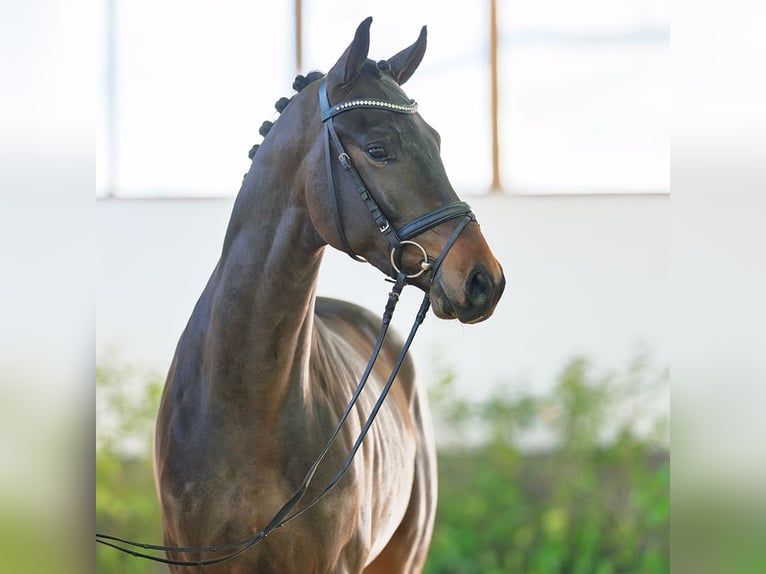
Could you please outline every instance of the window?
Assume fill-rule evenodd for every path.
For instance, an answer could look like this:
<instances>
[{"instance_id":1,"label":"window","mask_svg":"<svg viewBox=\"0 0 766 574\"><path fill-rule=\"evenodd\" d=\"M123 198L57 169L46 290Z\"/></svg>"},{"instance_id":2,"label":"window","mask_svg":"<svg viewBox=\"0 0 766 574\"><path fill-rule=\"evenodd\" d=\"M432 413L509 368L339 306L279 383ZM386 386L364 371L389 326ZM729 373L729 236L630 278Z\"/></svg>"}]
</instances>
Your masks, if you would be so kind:
<instances>
[{"instance_id":1,"label":"window","mask_svg":"<svg viewBox=\"0 0 766 574\"><path fill-rule=\"evenodd\" d=\"M277 116L273 104L282 95L290 96L295 67L295 3L264 3L224 0L217 2L167 0L163 2L107 0L105 7L101 77L102 93L97 144L97 193L124 196L233 196L249 166L248 150L261 140L257 130L263 121ZM542 0L517 3L497 2L500 173L504 190L513 193L584 193L667 192L669 184L668 8L665 0ZM461 196L488 191L492 178L492 141L490 45L490 3L392 0L367 2L302 0L303 72L329 69L353 37L353 31L366 16L373 15L370 57L386 58L414 42L423 23L428 25L428 51L420 68L404 89L419 102L421 115L442 135L442 154L448 174Z\"/></svg>"},{"instance_id":2,"label":"window","mask_svg":"<svg viewBox=\"0 0 766 574\"><path fill-rule=\"evenodd\" d=\"M112 0L113 26L105 25L102 81L104 96L97 168L97 192L103 195L110 191L121 196L156 196L235 195L245 172L249 169L248 150L259 140L258 127L276 113L272 104L291 86L293 73L292 5L288 3L268 3L227 0L209 3L201 0L127 1Z\"/></svg>"},{"instance_id":3,"label":"window","mask_svg":"<svg viewBox=\"0 0 766 574\"><path fill-rule=\"evenodd\" d=\"M536 2L499 3L501 119L501 161L505 188L520 193L668 192L669 188L669 21L666 2L638 0L540 0Z\"/></svg>"}]
</instances>

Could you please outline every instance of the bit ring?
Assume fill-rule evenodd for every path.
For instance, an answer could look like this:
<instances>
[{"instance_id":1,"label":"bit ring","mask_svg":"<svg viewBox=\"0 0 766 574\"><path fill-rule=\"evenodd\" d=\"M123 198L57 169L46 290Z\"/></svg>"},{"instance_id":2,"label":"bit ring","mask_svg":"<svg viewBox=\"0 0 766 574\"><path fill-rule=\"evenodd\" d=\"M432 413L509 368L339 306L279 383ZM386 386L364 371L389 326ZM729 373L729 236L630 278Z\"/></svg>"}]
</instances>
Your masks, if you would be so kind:
<instances>
[{"instance_id":1,"label":"bit ring","mask_svg":"<svg viewBox=\"0 0 766 574\"><path fill-rule=\"evenodd\" d=\"M420 270L415 273L405 275L409 280L420 276L431 268L431 264L428 260L428 256L426 250L419 244L410 240L404 240L400 241L399 245L391 249L390 260L392 267L398 273L402 273L402 271L397 265L395 261L395 254L397 247L402 247L407 244L417 247L420 251L423 257L423 259L420 264Z\"/></svg>"}]
</instances>

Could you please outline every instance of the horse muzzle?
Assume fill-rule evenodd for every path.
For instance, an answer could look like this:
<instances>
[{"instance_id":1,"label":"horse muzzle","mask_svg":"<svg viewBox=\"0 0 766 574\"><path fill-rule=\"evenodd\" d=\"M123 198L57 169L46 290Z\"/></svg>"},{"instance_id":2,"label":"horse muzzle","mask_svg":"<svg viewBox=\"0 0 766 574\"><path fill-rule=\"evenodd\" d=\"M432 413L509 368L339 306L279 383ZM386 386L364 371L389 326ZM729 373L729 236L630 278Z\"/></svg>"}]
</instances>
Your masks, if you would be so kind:
<instances>
[{"instance_id":1,"label":"horse muzzle","mask_svg":"<svg viewBox=\"0 0 766 574\"><path fill-rule=\"evenodd\" d=\"M440 275L436 277L431 287L432 308L438 317L444 319L456 319L462 323L471 324L483 321L492 315L505 289L506 281L502 268L497 264L498 271L494 273L487 270L484 265L478 263L468 275L460 288L451 288L448 279Z\"/></svg>"},{"instance_id":2,"label":"horse muzzle","mask_svg":"<svg viewBox=\"0 0 766 574\"><path fill-rule=\"evenodd\" d=\"M402 240L390 251L390 264L395 274L405 274L409 282L418 286L429 294L435 314L442 319L457 319L464 323L477 323L491 316L505 288L506 281L502 268L490 250L467 204L457 202L427 214L401 229L400 233L415 238ZM458 222L446 229L437 229L439 225L459 218ZM425 227L422 237L418 225ZM416 232L407 232L414 227Z\"/></svg>"}]
</instances>

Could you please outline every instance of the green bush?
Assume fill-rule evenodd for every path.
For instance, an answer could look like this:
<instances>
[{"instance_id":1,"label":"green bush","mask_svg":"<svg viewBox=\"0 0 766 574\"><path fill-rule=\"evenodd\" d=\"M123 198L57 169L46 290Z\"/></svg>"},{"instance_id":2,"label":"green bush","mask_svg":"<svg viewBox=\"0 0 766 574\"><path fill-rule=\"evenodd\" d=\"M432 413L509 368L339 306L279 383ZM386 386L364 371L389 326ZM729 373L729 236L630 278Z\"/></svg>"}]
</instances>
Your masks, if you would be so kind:
<instances>
[{"instance_id":1,"label":"green bush","mask_svg":"<svg viewBox=\"0 0 766 574\"><path fill-rule=\"evenodd\" d=\"M432 402L436 420L453 434L449 447L439 452L439 505L433 541L426 568L426 573L485 574L518 572L528 574L659 574L669 572L668 525L669 458L667 451L667 420L660 412L655 427L636 433L637 424L653 418L645 409L646 398L666 395L667 375L652 373L646 361L640 358L623 374L598 377L586 359L576 358L565 367L549 393L538 396L509 385L497 387L487 399L472 402L458 395L454 374L445 371L433 391ZM151 436L161 388L161 377L110 364L97 367L96 500L96 530L150 543L162 543L161 520L152 474ZM98 573L166 573L166 567L99 546L95 557ZM528 446L536 436L537 448Z\"/></svg>"},{"instance_id":2,"label":"green bush","mask_svg":"<svg viewBox=\"0 0 766 574\"><path fill-rule=\"evenodd\" d=\"M162 386L159 375L142 373L129 367L110 364L97 366L96 375L96 531L128 539L157 544L163 543L159 505L154 486L151 453L153 427ZM166 566L135 558L99 544L96 555L96 572L115 574L167 573Z\"/></svg>"},{"instance_id":3,"label":"green bush","mask_svg":"<svg viewBox=\"0 0 766 574\"><path fill-rule=\"evenodd\" d=\"M439 505L433 541L426 568L427 574L487 574L515 572L529 574L657 574L669 572L669 465L666 416L642 409L655 395L666 396L667 374L651 374L646 361L640 357L623 375L596 377L587 359L576 358L565 367L550 393L540 397L501 387L485 400L472 402L458 397L453 376L444 376L431 397L435 415L457 437L470 437L477 427L481 429L482 441L457 440L452 447L439 453ZM522 448L533 434L544 437L545 448ZM648 418L656 420L651 432L637 433L636 427Z\"/></svg>"}]
</instances>

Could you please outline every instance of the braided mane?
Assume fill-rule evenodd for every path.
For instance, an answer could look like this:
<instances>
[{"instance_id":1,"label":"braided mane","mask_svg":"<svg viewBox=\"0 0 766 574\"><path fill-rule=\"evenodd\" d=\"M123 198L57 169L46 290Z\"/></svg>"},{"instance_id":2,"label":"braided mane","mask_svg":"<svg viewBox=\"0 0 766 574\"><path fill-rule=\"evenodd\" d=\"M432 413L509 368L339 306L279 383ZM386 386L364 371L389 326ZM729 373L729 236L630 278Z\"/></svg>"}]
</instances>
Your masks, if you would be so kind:
<instances>
[{"instance_id":1,"label":"braided mane","mask_svg":"<svg viewBox=\"0 0 766 574\"><path fill-rule=\"evenodd\" d=\"M322 78L325 74L317 70L309 72L306 76L300 74L296 76L292 86L294 90L298 93L312 83ZM371 60L367 60L363 66L362 72L379 78L382 72L390 72L390 67L385 60L375 62ZM280 115L292 100L292 95L290 98L282 97L275 103L275 109ZM259 134L264 137L266 136L272 127L274 122L266 120L262 123L259 129ZM261 144L255 144L248 153L248 157L252 160Z\"/></svg>"},{"instance_id":2,"label":"braided mane","mask_svg":"<svg viewBox=\"0 0 766 574\"><path fill-rule=\"evenodd\" d=\"M311 71L305 77L301 74L297 75L292 85L297 94L310 84L324 76L324 73L317 71ZM282 97L275 103L275 109L280 115L283 111L292 100L292 95L290 98ZM264 137L266 136L272 127L274 122L266 120L262 123L259 129L259 134ZM248 157L252 160L261 144L255 144L248 153Z\"/></svg>"}]
</instances>

